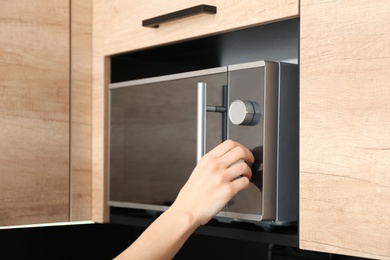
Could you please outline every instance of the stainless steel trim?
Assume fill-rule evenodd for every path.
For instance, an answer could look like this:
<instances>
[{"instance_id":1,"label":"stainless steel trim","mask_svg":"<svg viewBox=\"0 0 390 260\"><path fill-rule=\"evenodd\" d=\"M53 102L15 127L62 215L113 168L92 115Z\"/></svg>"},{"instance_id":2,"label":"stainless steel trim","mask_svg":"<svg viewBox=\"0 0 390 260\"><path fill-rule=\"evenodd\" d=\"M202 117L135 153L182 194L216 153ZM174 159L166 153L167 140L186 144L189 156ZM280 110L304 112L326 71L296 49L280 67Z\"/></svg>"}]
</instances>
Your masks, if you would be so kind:
<instances>
[{"instance_id":1,"label":"stainless steel trim","mask_svg":"<svg viewBox=\"0 0 390 260\"><path fill-rule=\"evenodd\" d=\"M203 82L198 82L197 85L197 163L198 163L205 153L206 147L206 105L207 87L207 83Z\"/></svg>"},{"instance_id":2,"label":"stainless steel trim","mask_svg":"<svg viewBox=\"0 0 390 260\"><path fill-rule=\"evenodd\" d=\"M278 63L278 68L279 72L278 79L278 86L277 105L278 103L277 112L277 123L278 121L276 132L277 130L277 148L278 150L276 158L277 169L276 190L276 198L275 196L276 203L275 201L276 209L275 211L276 215L276 219L278 219L279 215L279 201L278 201L280 189L279 191L279 180L280 174L279 170L280 158L280 148L279 150L280 142L280 122L281 116L280 118L281 106L281 78L281 73L282 75L281 69L281 65L279 61Z\"/></svg>"},{"instance_id":3,"label":"stainless steel trim","mask_svg":"<svg viewBox=\"0 0 390 260\"><path fill-rule=\"evenodd\" d=\"M206 106L206 112L219 112L223 113L227 112L227 111L226 107L222 106Z\"/></svg>"},{"instance_id":4,"label":"stainless steel trim","mask_svg":"<svg viewBox=\"0 0 390 260\"><path fill-rule=\"evenodd\" d=\"M107 138L108 145L107 146L107 174L108 176L107 185L108 199L110 199L110 190L111 184L110 186L111 180L111 109L112 99L112 95L111 91L108 91L108 111L107 120L108 124L107 135L108 135Z\"/></svg>"},{"instance_id":5,"label":"stainless steel trim","mask_svg":"<svg viewBox=\"0 0 390 260\"><path fill-rule=\"evenodd\" d=\"M216 216L217 218L220 217L230 218L234 219L243 220L248 220L257 222L258 221L262 221L262 215L260 214L248 214L231 212L225 211L221 211Z\"/></svg>"},{"instance_id":6,"label":"stainless steel trim","mask_svg":"<svg viewBox=\"0 0 390 260\"><path fill-rule=\"evenodd\" d=\"M278 64L273 62L266 62L265 70L264 105L264 117L263 148L264 152L263 157L263 209L263 220L274 220L276 216L276 190L277 160L276 162L277 154L277 114L278 80Z\"/></svg>"},{"instance_id":7,"label":"stainless steel trim","mask_svg":"<svg viewBox=\"0 0 390 260\"><path fill-rule=\"evenodd\" d=\"M174 74L154 77L147 78L143 79L133 80L115 83L110 84L109 87L111 89L132 86L139 85L148 84L165 81L181 79L185 78L202 76L214 74L227 72L227 67L225 66L226 67L222 67L200 70L194 71Z\"/></svg>"},{"instance_id":8,"label":"stainless steel trim","mask_svg":"<svg viewBox=\"0 0 390 260\"><path fill-rule=\"evenodd\" d=\"M229 104L228 99L228 85L224 85L223 88L223 107L225 107L226 111L223 116L222 123L223 128L222 131L222 141L223 141L227 140L228 132L228 108Z\"/></svg>"},{"instance_id":9,"label":"stainless steel trim","mask_svg":"<svg viewBox=\"0 0 390 260\"><path fill-rule=\"evenodd\" d=\"M259 67L264 67L266 63L264 62L266 61L254 61L256 62L251 62L239 64L231 65L228 66L228 70L231 71L246 69L254 68Z\"/></svg>"},{"instance_id":10,"label":"stainless steel trim","mask_svg":"<svg viewBox=\"0 0 390 260\"><path fill-rule=\"evenodd\" d=\"M162 211L168 210L169 206L160 206L148 204L138 203L126 202L112 201L108 201L108 205L110 206L126 208L131 208L147 210Z\"/></svg>"}]
</instances>

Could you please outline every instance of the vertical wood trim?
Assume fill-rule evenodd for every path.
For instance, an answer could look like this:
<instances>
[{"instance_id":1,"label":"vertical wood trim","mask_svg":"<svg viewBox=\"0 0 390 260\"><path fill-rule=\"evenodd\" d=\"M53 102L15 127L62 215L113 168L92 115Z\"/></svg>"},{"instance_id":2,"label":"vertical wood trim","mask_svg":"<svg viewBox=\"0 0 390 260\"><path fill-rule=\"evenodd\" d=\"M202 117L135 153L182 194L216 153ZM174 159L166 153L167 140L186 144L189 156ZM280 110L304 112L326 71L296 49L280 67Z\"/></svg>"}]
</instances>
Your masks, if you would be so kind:
<instances>
[{"instance_id":1,"label":"vertical wood trim","mask_svg":"<svg viewBox=\"0 0 390 260\"><path fill-rule=\"evenodd\" d=\"M71 140L70 147L70 156L71 160L70 171L70 221L88 220L91 219L92 196L92 0L86 0L82 1L70 0L71 12L71 67L70 71L71 83L71 125L70 136Z\"/></svg>"},{"instance_id":2,"label":"vertical wood trim","mask_svg":"<svg viewBox=\"0 0 390 260\"><path fill-rule=\"evenodd\" d=\"M36 0L32 1L18 0L16 1L2 1L0 11L0 146L0 225L14 225L69 221L69 62L69 0L54 1Z\"/></svg>"},{"instance_id":3,"label":"vertical wood trim","mask_svg":"<svg viewBox=\"0 0 390 260\"><path fill-rule=\"evenodd\" d=\"M93 7L93 69L92 106L92 126L93 130L92 135L92 183L92 220L100 223L109 221L109 214L107 202L108 199L107 194L108 187L107 168L107 97L109 80L110 76L109 71L110 65L109 58L104 56L104 36L108 36L104 34L104 0L93 0Z\"/></svg>"},{"instance_id":4,"label":"vertical wood trim","mask_svg":"<svg viewBox=\"0 0 390 260\"><path fill-rule=\"evenodd\" d=\"M300 247L304 249L350 255L380 259L390 259L390 136L390 2L386 0L370 1L301 1L300 102L300 159Z\"/></svg>"}]
</instances>

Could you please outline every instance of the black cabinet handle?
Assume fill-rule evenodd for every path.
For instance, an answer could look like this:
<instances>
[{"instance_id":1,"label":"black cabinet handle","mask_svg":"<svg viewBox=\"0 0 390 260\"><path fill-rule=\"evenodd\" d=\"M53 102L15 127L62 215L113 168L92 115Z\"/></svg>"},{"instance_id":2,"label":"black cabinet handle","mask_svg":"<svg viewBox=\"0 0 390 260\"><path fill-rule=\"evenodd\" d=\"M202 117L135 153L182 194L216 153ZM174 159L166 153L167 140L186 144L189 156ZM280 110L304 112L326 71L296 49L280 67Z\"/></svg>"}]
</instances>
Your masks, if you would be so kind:
<instances>
[{"instance_id":1,"label":"black cabinet handle","mask_svg":"<svg viewBox=\"0 0 390 260\"><path fill-rule=\"evenodd\" d=\"M142 21L142 26L146 27L157 28L158 28L161 23L183 18L190 16L199 14L203 13L212 14L216 14L218 9L214 6L206 5L199 5L197 6L196 6L181 10L166 14L148 19Z\"/></svg>"}]
</instances>

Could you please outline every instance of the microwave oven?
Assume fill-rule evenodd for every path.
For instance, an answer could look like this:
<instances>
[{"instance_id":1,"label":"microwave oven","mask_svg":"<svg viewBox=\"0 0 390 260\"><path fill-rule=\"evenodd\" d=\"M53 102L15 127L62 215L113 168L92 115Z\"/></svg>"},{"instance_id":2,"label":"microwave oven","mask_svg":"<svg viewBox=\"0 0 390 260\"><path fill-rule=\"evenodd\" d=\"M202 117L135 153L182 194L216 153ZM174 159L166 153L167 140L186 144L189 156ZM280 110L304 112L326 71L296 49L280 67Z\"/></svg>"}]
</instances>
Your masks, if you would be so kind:
<instances>
[{"instance_id":1,"label":"microwave oven","mask_svg":"<svg viewBox=\"0 0 390 260\"><path fill-rule=\"evenodd\" d=\"M258 61L200 70L109 84L109 193L108 204L113 207L139 209L155 212L162 212L172 204L181 188L187 180L197 162L203 155L226 139L231 139L242 144L252 151L256 160L252 167L252 177L250 186L237 194L215 218L221 221L240 221L251 222L265 226L295 224L298 219L299 125L299 99L298 64L259 60Z\"/></svg>"}]
</instances>

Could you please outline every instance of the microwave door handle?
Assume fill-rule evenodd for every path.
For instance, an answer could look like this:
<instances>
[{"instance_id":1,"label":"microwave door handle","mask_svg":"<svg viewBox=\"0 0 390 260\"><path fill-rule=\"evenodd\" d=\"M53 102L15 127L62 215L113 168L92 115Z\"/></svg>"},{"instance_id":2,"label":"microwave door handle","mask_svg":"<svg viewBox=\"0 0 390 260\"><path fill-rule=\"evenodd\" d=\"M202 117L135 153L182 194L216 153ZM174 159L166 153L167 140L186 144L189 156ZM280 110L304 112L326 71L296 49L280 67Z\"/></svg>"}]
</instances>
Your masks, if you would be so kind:
<instances>
[{"instance_id":1,"label":"microwave door handle","mask_svg":"<svg viewBox=\"0 0 390 260\"><path fill-rule=\"evenodd\" d=\"M207 94L207 83L203 82L198 82L197 85L197 164L206 152L206 112L216 112L223 113L222 132L222 141L227 139L227 97L228 90L225 84L222 89L223 91L222 96L223 94L223 106L206 106Z\"/></svg>"},{"instance_id":2,"label":"microwave door handle","mask_svg":"<svg viewBox=\"0 0 390 260\"><path fill-rule=\"evenodd\" d=\"M207 83L203 82L198 82L197 85L197 163L198 163L205 153L206 147L206 105L207 87Z\"/></svg>"}]
</instances>

